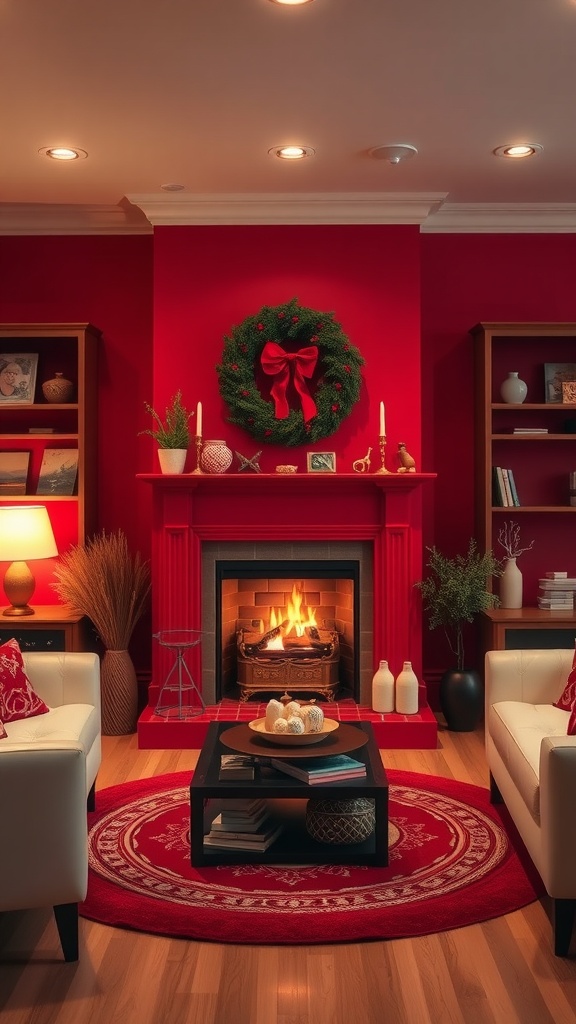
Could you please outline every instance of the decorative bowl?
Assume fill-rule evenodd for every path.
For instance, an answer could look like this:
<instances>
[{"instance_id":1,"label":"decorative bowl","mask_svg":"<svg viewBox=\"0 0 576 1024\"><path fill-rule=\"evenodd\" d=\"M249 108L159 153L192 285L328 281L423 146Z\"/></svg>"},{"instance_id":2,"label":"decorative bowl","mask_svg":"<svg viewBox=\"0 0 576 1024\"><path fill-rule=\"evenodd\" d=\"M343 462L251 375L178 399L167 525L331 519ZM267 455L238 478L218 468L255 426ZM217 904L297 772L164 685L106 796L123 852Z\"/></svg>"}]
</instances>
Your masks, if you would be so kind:
<instances>
[{"instance_id":1,"label":"decorative bowl","mask_svg":"<svg viewBox=\"0 0 576 1024\"><path fill-rule=\"evenodd\" d=\"M266 722L265 718L253 720L248 723L249 728L258 735L274 745L291 746L299 746L315 744L320 742L325 739L328 735L339 728L339 722L331 719L324 719L323 727L321 731L313 733L294 734L284 733L274 733L266 730Z\"/></svg>"},{"instance_id":2,"label":"decorative bowl","mask_svg":"<svg viewBox=\"0 0 576 1024\"><path fill-rule=\"evenodd\" d=\"M297 465L276 465L276 473L288 474L292 474L297 472Z\"/></svg>"}]
</instances>

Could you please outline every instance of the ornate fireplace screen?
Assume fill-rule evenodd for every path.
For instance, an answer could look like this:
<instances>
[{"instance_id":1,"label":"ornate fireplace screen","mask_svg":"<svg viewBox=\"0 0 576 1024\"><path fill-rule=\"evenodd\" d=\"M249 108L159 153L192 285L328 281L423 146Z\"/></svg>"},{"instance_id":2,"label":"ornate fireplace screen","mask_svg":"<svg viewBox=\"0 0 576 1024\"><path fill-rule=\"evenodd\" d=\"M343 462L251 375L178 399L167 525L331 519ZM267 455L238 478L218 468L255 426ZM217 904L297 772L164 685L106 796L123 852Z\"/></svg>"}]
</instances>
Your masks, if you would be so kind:
<instances>
[{"instance_id":1,"label":"ornate fireplace screen","mask_svg":"<svg viewBox=\"0 0 576 1024\"><path fill-rule=\"evenodd\" d=\"M352 696L357 688L358 656L355 640L358 630L357 563L350 569L347 563L321 562L307 568L307 582L294 580L295 568L304 568L287 562L290 581L286 593L278 578L282 569L279 562L264 567L251 565L249 574L256 577L253 586L249 582L239 583L241 588L234 623L229 621L228 631L234 635L223 654L223 662L230 662L233 645L235 665L231 671L243 702L256 695L289 693L317 695L327 700L334 700L342 689ZM231 588L227 587L228 618L231 614ZM283 600L280 606L274 606L274 598ZM318 601L319 607L312 607L310 599ZM267 604L267 589L272 600ZM234 572L242 576L237 567Z\"/></svg>"}]
</instances>

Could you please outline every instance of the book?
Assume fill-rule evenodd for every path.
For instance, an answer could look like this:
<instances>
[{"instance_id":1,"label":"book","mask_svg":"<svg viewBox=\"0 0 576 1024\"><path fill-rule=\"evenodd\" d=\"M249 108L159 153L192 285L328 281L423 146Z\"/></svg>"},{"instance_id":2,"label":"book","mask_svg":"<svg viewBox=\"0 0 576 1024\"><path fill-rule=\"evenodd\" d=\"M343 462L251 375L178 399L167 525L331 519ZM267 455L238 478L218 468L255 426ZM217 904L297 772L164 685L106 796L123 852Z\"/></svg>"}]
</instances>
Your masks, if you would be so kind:
<instances>
[{"instance_id":1,"label":"book","mask_svg":"<svg viewBox=\"0 0 576 1024\"><path fill-rule=\"evenodd\" d=\"M507 504L510 508L514 506L514 502L512 494L511 487L509 481L508 471L506 468L502 468L502 473L505 492L506 494Z\"/></svg>"},{"instance_id":2,"label":"book","mask_svg":"<svg viewBox=\"0 0 576 1024\"><path fill-rule=\"evenodd\" d=\"M544 573L547 580L567 579L568 575L567 571L553 571Z\"/></svg>"},{"instance_id":3,"label":"book","mask_svg":"<svg viewBox=\"0 0 576 1024\"><path fill-rule=\"evenodd\" d=\"M515 507L519 507L520 503L517 490L513 472L511 468L507 470L508 477L512 498L513 504Z\"/></svg>"},{"instance_id":4,"label":"book","mask_svg":"<svg viewBox=\"0 0 576 1024\"><path fill-rule=\"evenodd\" d=\"M498 473L498 467L494 466L492 468L492 503L494 507L504 507L504 495L501 488L501 482Z\"/></svg>"},{"instance_id":5,"label":"book","mask_svg":"<svg viewBox=\"0 0 576 1024\"><path fill-rule=\"evenodd\" d=\"M323 782L339 780L349 778L360 778L366 776L366 764L343 754L311 759L304 759L294 762L275 759L273 765L276 770L294 777L311 785Z\"/></svg>"},{"instance_id":6,"label":"book","mask_svg":"<svg viewBox=\"0 0 576 1024\"><path fill-rule=\"evenodd\" d=\"M496 494L498 499L496 503L497 507L507 507L508 503L503 477L502 468L498 466L493 467L494 475L494 485L496 490Z\"/></svg>"},{"instance_id":7,"label":"book","mask_svg":"<svg viewBox=\"0 0 576 1024\"><path fill-rule=\"evenodd\" d=\"M261 829L263 825L270 817L269 812L265 809L258 817L252 820L239 818L233 819L229 819L219 814L211 821L211 832L237 832L255 834Z\"/></svg>"},{"instance_id":8,"label":"book","mask_svg":"<svg viewBox=\"0 0 576 1024\"><path fill-rule=\"evenodd\" d=\"M212 834L210 833L204 836L203 843L204 847L210 847L222 849L251 851L255 853L261 853L268 849L284 829L282 824L277 824L274 828L265 835L257 838L249 837L241 837L240 834L230 833Z\"/></svg>"},{"instance_id":9,"label":"book","mask_svg":"<svg viewBox=\"0 0 576 1024\"><path fill-rule=\"evenodd\" d=\"M545 434L549 433L548 428L543 428L528 427L524 428L514 428L513 433L516 434Z\"/></svg>"},{"instance_id":10,"label":"book","mask_svg":"<svg viewBox=\"0 0 576 1024\"><path fill-rule=\"evenodd\" d=\"M232 779L245 780L253 780L255 776L255 769L254 760L250 755L234 754L223 754L221 758L219 777L220 780Z\"/></svg>"}]
</instances>

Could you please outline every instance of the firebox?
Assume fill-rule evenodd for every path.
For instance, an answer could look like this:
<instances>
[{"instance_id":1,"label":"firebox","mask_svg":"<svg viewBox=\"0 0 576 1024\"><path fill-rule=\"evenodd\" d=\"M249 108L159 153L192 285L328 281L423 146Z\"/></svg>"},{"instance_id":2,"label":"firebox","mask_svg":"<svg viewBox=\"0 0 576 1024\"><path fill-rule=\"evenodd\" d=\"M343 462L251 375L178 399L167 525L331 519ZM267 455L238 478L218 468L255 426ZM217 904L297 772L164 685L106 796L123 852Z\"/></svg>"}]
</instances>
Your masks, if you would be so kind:
<instances>
[{"instance_id":1,"label":"firebox","mask_svg":"<svg viewBox=\"0 0 576 1024\"><path fill-rule=\"evenodd\" d=\"M246 701L254 697L261 699L288 693L296 697L336 700L345 696L359 698L359 562L355 560L220 560L215 561L216 690L218 699L225 697Z\"/></svg>"}]
</instances>

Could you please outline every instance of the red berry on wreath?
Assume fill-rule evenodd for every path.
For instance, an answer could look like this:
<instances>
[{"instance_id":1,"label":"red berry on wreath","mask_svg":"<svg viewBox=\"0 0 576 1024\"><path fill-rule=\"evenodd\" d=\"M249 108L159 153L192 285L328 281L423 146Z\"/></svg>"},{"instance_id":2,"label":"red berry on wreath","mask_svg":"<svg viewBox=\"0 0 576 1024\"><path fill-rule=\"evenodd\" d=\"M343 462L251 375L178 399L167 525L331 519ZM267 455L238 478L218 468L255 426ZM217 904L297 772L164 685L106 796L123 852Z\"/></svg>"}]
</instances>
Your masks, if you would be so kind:
<instances>
[{"instance_id":1,"label":"red berry on wreath","mask_svg":"<svg viewBox=\"0 0 576 1024\"><path fill-rule=\"evenodd\" d=\"M264 436L270 436L272 432L269 428L264 431Z\"/></svg>"},{"instance_id":2,"label":"red berry on wreath","mask_svg":"<svg viewBox=\"0 0 576 1024\"><path fill-rule=\"evenodd\" d=\"M240 347L240 348L243 353L245 353L248 351L248 347L246 344L242 344Z\"/></svg>"},{"instance_id":3,"label":"red berry on wreath","mask_svg":"<svg viewBox=\"0 0 576 1024\"><path fill-rule=\"evenodd\" d=\"M318 337L317 335L313 335L310 340L312 344L318 341Z\"/></svg>"},{"instance_id":4,"label":"red berry on wreath","mask_svg":"<svg viewBox=\"0 0 576 1024\"><path fill-rule=\"evenodd\" d=\"M336 390L339 391L342 389L342 385L340 382L336 382L335 385L334 384Z\"/></svg>"},{"instance_id":5,"label":"red berry on wreath","mask_svg":"<svg viewBox=\"0 0 576 1024\"><path fill-rule=\"evenodd\" d=\"M241 394L242 394L243 397L248 397L249 395L249 391L247 390L242 390Z\"/></svg>"},{"instance_id":6,"label":"red berry on wreath","mask_svg":"<svg viewBox=\"0 0 576 1024\"><path fill-rule=\"evenodd\" d=\"M264 326L262 323L258 323L257 325L257 329L260 331L264 330Z\"/></svg>"},{"instance_id":7,"label":"red berry on wreath","mask_svg":"<svg viewBox=\"0 0 576 1024\"><path fill-rule=\"evenodd\" d=\"M231 364L231 369L234 371L238 371L239 367L238 364L234 363L235 364Z\"/></svg>"},{"instance_id":8,"label":"red berry on wreath","mask_svg":"<svg viewBox=\"0 0 576 1024\"><path fill-rule=\"evenodd\" d=\"M339 407L338 403L334 403L333 405L332 403L331 409L333 412L337 412L339 408Z\"/></svg>"},{"instance_id":9,"label":"red berry on wreath","mask_svg":"<svg viewBox=\"0 0 576 1024\"><path fill-rule=\"evenodd\" d=\"M299 321L299 317L298 316L294 316L291 318L294 323Z\"/></svg>"},{"instance_id":10,"label":"red berry on wreath","mask_svg":"<svg viewBox=\"0 0 576 1024\"><path fill-rule=\"evenodd\" d=\"M351 371L351 367L347 364L344 365L344 370L348 373L352 372Z\"/></svg>"},{"instance_id":11,"label":"red berry on wreath","mask_svg":"<svg viewBox=\"0 0 576 1024\"><path fill-rule=\"evenodd\" d=\"M278 314L278 318L283 318L285 317L285 313L283 312L279 312Z\"/></svg>"}]
</instances>

